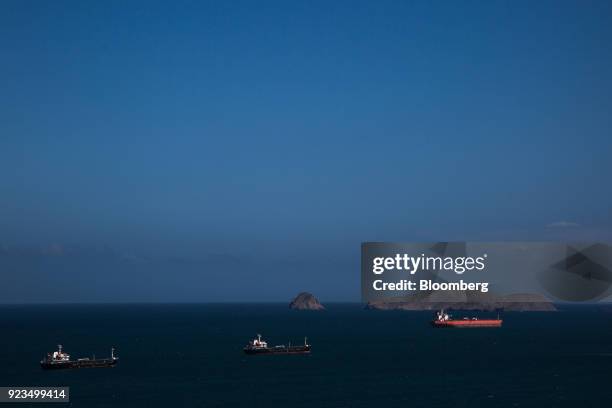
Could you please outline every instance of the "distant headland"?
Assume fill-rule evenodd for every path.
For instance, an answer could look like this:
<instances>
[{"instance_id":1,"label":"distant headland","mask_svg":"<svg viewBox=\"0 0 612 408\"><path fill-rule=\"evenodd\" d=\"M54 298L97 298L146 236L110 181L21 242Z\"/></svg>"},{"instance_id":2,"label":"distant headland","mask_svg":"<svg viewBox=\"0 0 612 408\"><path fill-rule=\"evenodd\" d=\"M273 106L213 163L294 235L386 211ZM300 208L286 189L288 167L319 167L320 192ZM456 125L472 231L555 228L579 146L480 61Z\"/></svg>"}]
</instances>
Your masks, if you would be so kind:
<instances>
[{"instance_id":1,"label":"distant headland","mask_svg":"<svg viewBox=\"0 0 612 408\"><path fill-rule=\"evenodd\" d=\"M414 311L447 309L481 311L494 311L498 310L509 311L556 311L557 309L551 301L542 295L521 293L506 295L482 294L469 294L464 291L458 291L453 293L452 300L448 293L441 299L436 298L435 294L418 295L411 298L390 298L373 301L366 303L366 309L387 310L401 310Z\"/></svg>"},{"instance_id":2,"label":"distant headland","mask_svg":"<svg viewBox=\"0 0 612 408\"><path fill-rule=\"evenodd\" d=\"M296 310L316 310L318 311L325 310L325 307L317 300L315 296L310 293L306 292L301 292L293 299L289 305L290 308Z\"/></svg>"}]
</instances>

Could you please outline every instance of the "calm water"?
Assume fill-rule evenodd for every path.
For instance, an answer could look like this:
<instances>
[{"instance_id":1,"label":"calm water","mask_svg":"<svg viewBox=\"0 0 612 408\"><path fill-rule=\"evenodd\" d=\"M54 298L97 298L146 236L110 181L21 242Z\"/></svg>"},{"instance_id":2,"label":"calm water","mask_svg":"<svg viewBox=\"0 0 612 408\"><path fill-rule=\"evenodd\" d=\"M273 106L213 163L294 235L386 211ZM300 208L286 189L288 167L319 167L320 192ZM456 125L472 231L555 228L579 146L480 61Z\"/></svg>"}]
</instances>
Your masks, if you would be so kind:
<instances>
[{"instance_id":1,"label":"calm water","mask_svg":"<svg viewBox=\"0 0 612 408\"><path fill-rule=\"evenodd\" d=\"M70 385L73 407L293 407L568 407L609 406L612 401L612 313L601 308L570 308L557 313L505 313L504 329L438 330L428 327L429 313L365 311L361 305L329 305L326 312L294 312L279 304L262 305L186 305L0 306L0 385ZM121 360L116 368L43 372L37 362L60 342L73 357L95 354L99 357L108 356L110 345L116 345ZM274 344L303 341L304 334L314 346L310 356L244 356L240 349L257 332Z\"/></svg>"}]
</instances>

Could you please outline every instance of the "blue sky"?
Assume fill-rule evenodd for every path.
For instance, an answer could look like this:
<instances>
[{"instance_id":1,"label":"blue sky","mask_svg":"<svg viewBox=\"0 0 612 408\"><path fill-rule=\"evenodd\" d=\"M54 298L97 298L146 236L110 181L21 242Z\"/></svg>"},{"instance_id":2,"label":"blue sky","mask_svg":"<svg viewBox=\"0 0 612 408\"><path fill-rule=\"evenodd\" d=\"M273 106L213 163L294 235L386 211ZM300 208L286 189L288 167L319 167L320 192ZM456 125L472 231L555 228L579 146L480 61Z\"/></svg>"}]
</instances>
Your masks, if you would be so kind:
<instances>
[{"instance_id":1,"label":"blue sky","mask_svg":"<svg viewBox=\"0 0 612 408\"><path fill-rule=\"evenodd\" d=\"M612 192L610 186L612 139L612 5L606 1L358 2L88 2L4 1L0 6L0 266L15 288L1 294L8 301L77 301L70 292L52 297L40 284L58 277L74 290L110 279L121 281L121 294L94 293L97 301L154 301L283 300L304 289L331 300L358 300L360 241L611 239ZM83 271L95 258L101 266Z\"/></svg>"}]
</instances>

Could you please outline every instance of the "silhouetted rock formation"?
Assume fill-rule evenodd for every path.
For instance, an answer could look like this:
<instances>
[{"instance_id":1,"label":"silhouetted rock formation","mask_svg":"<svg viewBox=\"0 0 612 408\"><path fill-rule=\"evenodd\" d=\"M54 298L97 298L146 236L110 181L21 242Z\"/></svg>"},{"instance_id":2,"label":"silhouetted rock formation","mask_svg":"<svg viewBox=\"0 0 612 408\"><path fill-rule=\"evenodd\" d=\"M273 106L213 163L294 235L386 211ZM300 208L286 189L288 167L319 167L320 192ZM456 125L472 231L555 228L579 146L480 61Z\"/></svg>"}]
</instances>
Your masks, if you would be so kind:
<instances>
[{"instance_id":1,"label":"silhouetted rock formation","mask_svg":"<svg viewBox=\"0 0 612 408\"><path fill-rule=\"evenodd\" d=\"M302 292L297 295L290 304L289 307L296 310L325 310L324 306L310 293L306 292Z\"/></svg>"},{"instance_id":2,"label":"silhouetted rock formation","mask_svg":"<svg viewBox=\"0 0 612 408\"><path fill-rule=\"evenodd\" d=\"M557 310L553 303L541 294L524 294L496 295L488 293L471 294L467 292L459 291L451 293L446 293L442 295L434 293L430 294L422 294L414 295L408 298L392 298L374 301L367 303L366 308L380 310L406 310L410 311L437 310L443 309L454 310L493 311L499 310L510 311L555 311Z\"/></svg>"}]
</instances>

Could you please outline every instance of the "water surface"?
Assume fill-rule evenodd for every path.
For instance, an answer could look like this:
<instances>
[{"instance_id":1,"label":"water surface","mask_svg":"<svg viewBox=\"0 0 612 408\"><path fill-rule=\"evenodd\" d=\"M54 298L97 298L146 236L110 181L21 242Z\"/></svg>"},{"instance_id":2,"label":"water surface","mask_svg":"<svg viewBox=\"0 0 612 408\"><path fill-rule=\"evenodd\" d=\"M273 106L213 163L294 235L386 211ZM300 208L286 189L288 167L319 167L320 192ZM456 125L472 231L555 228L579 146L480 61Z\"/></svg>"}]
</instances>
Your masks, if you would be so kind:
<instances>
[{"instance_id":1,"label":"water surface","mask_svg":"<svg viewBox=\"0 0 612 408\"><path fill-rule=\"evenodd\" d=\"M64 305L0 306L0 385L39 386L71 386L71 407L293 407L543 407L608 406L612 401L612 314L601 307L567 307L556 313L505 313L503 329L433 329L427 324L431 313L364 310L359 304L330 304L326 312L300 312L288 310L285 304L160 304L156 305ZM59 343L75 358L95 354L99 357L108 356L111 346L117 346L120 362L116 368L57 371L42 371L37 362ZM313 347L312 355L276 356L245 356L240 350L258 332L272 344L298 343L306 336Z\"/></svg>"}]
</instances>

